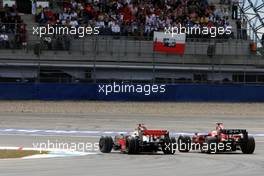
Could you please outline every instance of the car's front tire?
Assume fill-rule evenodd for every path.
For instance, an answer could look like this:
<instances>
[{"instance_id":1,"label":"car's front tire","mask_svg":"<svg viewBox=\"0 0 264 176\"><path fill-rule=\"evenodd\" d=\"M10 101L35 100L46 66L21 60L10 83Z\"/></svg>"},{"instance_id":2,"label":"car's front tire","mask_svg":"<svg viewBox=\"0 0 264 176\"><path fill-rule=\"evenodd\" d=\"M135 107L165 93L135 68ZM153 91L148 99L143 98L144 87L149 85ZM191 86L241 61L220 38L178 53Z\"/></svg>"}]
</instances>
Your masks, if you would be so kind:
<instances>
[{"instance_id":1,"label":"car's front tire","mask_svg":"<svg viewBox=\"0 0 264 176\"><path fill-rule=\"evenodd\" d=\"M205 138L205 142L204 145L207 145L207 150L202 150L205 152L209 154L214 154L218 152L218 141L217 137L208 136Z\"/></svg>"},{"instance_id":2,"label":"car's front tire","mask_svg":"<svg viewBox=\"0 0 264 176\"><path fill-rule=\"evenodd\" d=\"M113 147L113 141L112 137L108 136L102 136L99 141L99 148L102 153L110 153Z\"/></svg>"},{"instance_id":3,"label":"car's front tire","mask_svg":"<svg viewBox=\"0 0 264 176\"><path fill-rule=\"evenodd\" d=\"M128 154L138 154L139 152L139 139L135 138L136 137L132 137L128 139L127 139L126 143L127 151Z\"/></svg>"}]
</instances>

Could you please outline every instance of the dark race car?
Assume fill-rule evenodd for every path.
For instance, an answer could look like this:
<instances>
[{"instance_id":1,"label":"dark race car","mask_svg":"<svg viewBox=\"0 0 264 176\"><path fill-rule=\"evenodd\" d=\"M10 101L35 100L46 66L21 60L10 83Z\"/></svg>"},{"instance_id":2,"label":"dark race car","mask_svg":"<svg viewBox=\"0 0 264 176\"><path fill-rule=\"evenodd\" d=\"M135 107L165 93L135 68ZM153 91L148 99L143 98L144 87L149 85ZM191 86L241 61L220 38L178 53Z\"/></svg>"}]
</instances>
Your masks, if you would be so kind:
<instances>
[{"instance_id":1,"label":"dark race car","mask_svg":"<svg viewBox=\"0 0 264 176\"><path fill-rule=\"evenodd\" d=\"M180 136L178 139L178 150L181 152L188 152L191 150L201 150L201 152L206 153L232 152L237 150L241 150L243 154L253 154L255 149L255 141L253 137L248 135L248 134L247 130L243 129L224 129L223 124L224 123L217 123L216 126L216 130L208 133L209 134L201 134L195 133L193 137L187 136Z\"/></svg>"},{"instance_id":2,"label":"dark race car","mask_svg":"<svg viewBox=\"0 0 264 176\"><path fill-rule=\"evenodd\" d=\"M163 151L164 154L174 154L176 150L176 147L174 150L173 144L176 144L176 140L174 137L170 137L169 132L170 131L164 130L148 130L144 125L140 124L139 124L136 130L129 135L125 135L123 134L117 135L114 139L110 136L102 136L100 139L99 144L99 148L102 153L109 153L113 150L117 151L121 151L121 153L134 154L136 154L144 152L154 152Z\"/></svg>"}]
</instances>

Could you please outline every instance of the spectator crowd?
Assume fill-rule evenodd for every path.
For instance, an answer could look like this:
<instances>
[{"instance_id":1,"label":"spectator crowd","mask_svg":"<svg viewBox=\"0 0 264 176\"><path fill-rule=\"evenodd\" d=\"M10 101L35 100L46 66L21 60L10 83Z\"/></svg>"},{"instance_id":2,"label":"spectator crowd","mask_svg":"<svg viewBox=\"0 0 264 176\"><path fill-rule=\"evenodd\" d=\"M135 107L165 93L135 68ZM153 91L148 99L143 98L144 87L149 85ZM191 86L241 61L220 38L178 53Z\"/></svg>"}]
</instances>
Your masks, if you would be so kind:
<instances>
[{"instance_id":1,"label":"spectator crowd","mask_svg":"<svg viewBox=\"0 0 264 176\"><path fill-rule=\"evenodd\" d=\"M69 0L65 0L61 6L62 11L56 11L49 8L36 7L35 16L36 16L36 20L40 25L44 25L48 24L52 25L75 26L73 27L84 26L99 27L100 35L113 35L136 36L152 36L154 31L163 31L165 28L181 26L188 27L196 27L201 28L205 27L209 28L214 27L223 27L225 28L230 27L229 18L229 10L226 8L216 8L214 4L209 4L207 0ZM202 37L201 35L187 36L188 37ZM231 35L223 37L233 37Z\"/></svg>"},{"instance_id":2,"label":"spectator crowd","mask_svg":"<svg viewBox=\"0 0 264 176\"><path fill-rule=\"evenodd\" d=\"M1 9L0 7L0 48L18 48L26 45L26 26L21 18L21 16L19 15L15 6L11 7L8 7L6 4L5 7Z\"/></svg>"}]
</instances>

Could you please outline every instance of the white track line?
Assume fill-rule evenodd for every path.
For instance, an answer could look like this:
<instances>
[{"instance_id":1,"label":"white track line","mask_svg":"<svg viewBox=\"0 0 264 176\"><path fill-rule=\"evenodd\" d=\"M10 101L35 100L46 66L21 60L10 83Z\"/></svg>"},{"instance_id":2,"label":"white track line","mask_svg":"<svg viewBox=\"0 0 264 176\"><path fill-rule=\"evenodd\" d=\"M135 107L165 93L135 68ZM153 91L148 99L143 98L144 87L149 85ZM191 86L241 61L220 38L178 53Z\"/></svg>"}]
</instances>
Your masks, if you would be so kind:
<instances>
[{"instance_id":1,"label":"white track line","mask_svg":"<svg viewBox=\"0 0 264 176\"><path fill-rule=\"evenodd\" d=\"M98 154L95 152L83 152L67 150L57 149L52 148L50 149L42 149L42 151L46 151L49 153L47 154L40 154L24 157L21 159L29 159L46 158L65 157L83 156ZM26 151L30 150L37 151L41 151L40 148L21 147L5 146L0 146L0 150L11 150Z\"/></svg>"}]
</instances>

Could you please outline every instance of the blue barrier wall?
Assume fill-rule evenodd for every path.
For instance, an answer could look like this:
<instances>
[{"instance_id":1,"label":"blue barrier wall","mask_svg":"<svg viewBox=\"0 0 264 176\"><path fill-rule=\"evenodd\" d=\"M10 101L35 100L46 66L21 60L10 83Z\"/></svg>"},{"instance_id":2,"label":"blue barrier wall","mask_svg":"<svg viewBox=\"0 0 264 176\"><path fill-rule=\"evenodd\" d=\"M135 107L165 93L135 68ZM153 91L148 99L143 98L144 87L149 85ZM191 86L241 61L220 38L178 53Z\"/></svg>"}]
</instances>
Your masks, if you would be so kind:
<instances>
[{"instance_id":1,"label":"blue barrier wall","mask_svg":"<svg viewBox=\"0 0 264 176\"><path fill-rule=\"evenodd\" d=\"M103 100L126 101L176 101L180 102L184 101L201 102L209 102L207 101L216 102L264 102L264 85L224 85L202 84L182 84L166 85L166 91L163 93L153 93L149 95L145 95L142 93L109 93L107 96L105 93L99 92L99 85L95 84L29 84L31 83L21 84L22 83L16 84L0 84L0 99L3 100Z\"/></svg>"}]
</instances>

